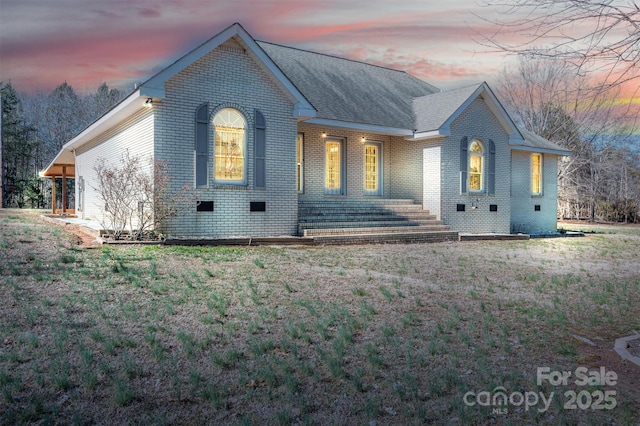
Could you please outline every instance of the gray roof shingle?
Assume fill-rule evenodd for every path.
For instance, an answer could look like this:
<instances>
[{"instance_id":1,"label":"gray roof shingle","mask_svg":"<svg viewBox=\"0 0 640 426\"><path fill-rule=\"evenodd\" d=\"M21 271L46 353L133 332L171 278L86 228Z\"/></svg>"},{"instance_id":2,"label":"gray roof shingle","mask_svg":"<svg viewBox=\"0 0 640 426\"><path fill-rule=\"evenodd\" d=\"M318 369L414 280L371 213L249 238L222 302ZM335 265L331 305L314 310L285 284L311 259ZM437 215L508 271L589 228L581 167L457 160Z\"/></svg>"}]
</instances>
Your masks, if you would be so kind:
<instances>
[{"instance_id":1,"label":"gray roof shingle","mask_svg":"<svg viewBox=\"0 0 640 426\"><path fill-rule=\"evenodd\" d=\"M415 122L412 107L412 99L437 92L437 88L404 72L360 62L259 41L257 43L316 109L318 118L414 130Z\"/></svg>"},{"instance_id":2,"label":"gray roof shingle","mask_svg":"<svg viewBox=\"0 0 640 426\"><path fill-rule=\"evenodd\" d=\"M555 151L561 155L570 155L571 151L534 133L524 128L520 127L518 129L524 138L524 142L521 146L532 148L535 150L539 150L542 152L547 151L551 152Z\"/></svg>"},{"instance_id":3,"label":"gray roof shingle","mask_svg":"<svg viewBox=\"0 0 640 426\"><path fill-rule=\"evenodd\" d=\"M435 93L413 99L413 110L415 115L416 125L416 132L425 132L434 131L440 129L445 123L472 95L482 84L477 84L472 86L468 86L444 92Z\"/></svg>"}]
</instances>

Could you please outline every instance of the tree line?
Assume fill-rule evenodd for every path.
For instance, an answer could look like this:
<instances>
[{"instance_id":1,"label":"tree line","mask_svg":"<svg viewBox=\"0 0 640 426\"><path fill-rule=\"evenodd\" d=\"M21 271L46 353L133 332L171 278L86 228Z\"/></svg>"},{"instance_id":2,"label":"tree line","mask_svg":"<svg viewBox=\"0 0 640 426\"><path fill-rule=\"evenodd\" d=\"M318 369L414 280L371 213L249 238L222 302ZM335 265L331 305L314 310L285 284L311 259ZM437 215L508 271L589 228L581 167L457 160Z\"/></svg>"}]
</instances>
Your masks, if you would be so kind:
<instances>
[{"instance_id":1,"label":"tree line","mask_svg":"<svg viewBox=\"0 0 640 426\"><path fill-rule=\"evenodd\" d=\"M570 219L635 223L640 221L640 135L638 131L640 107L628 102L621 102L620 86L603 88L601 84L591 81L589 77L577 75L573 66L563 61L523 57L517 66L504 71L500 77L496 90L504 105L516 122L531 131L570 150L572 155L559 161L558 188L558 213L561 218Z\"/></svg>"},{"instance_id":2,"label":"tree line","mask_svg":"<svg viewBox=\"0 0 640 426\"><path fill-rule=\"evenodd\" d=\"M51 180L39 178L39 172L49 164L65 143L119 102L124 97L122 92L103 83L92 93L80 95L67 82L63 82L49 93L39 92L34 94L20 93L9 83L4 84L0 81L0 91L2 98L2 207L51 208ZM67 187L69 199L73 202L73 180L69 180L71 184Z\"/></svg>"}]
</instances>

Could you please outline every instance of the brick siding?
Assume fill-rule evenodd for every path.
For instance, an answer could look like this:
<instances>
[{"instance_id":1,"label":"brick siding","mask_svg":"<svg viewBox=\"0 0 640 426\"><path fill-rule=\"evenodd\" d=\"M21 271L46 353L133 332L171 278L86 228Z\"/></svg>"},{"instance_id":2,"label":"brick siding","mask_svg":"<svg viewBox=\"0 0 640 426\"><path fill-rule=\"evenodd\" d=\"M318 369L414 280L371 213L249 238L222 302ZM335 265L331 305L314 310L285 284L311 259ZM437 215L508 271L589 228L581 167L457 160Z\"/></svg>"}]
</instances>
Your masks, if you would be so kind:
<instances>
[{"instance_id":1,"label":"brick siding","mask_svg":"<svg viewBox=\"0 0 640 426\"><path fill-rule=\"evenodd\" d=\"M169 235L218 237L295 235L297 227L297 201L295 160L297 125L292 117L293 105L287 96L245 51L238 43L230 40L168 80L165 86L166 97L157 107L157 122L155 138L155 154L157 159L168 161L173 191L180 191L185 186L193 188L195 184L194 155L195 133L195 111L200 104L209 103L210 121L215 113L226 106L240 110L247 122L246 185L215 185L214 180L214 130L212 124L209 129L209 161L208 165L209 187L197 188L198 200L214 201L214 212L196 212L195 202L169 224L166 230ZM259 109L266 119L266 189L254 190L254 109ZM266 201L266 212L250 212L251 201Z\"/></svg>"},{"instance_id":2,"label":"brick siding","mask_svg":"<svg viewBox=\"0 0 640 426\"><path fill-rule=\"evenodd\" d=\"M512 166L511 187L512 201L511 214L512 232L517 233L539 234L555 232L557 228L557 176L558 156L550 154L543 154L543 180L542 195L531 195L531 152L513 150L512 155ZM535 205L540 205L540 210L536 212Z\"/></svg>"},{"instance_id":3,"label":"brick siding","mask_svg":"<svg viewBox=\"0 0 640 426\"><path fill-rule=\"evenodd\" d=\"M442 163L442 220L455 231L478 233L509 233L511 216L510 183L511 165L508 135L483 99L477 98L451 123L451 135L443 142ZM484 144L484 193L473 193L461 194L460 181L460 142L464 136L469 140L478 139ZM495 195L488 195L486 190L488 185L488 155L490 138L495 144L496 151L495 162ZM457 211L457 204L465 204L465 212ZM492 204L497 206L497 211L489 211ZM471 208L477 204L477 209Z\"/></svg>"}]
</instances>

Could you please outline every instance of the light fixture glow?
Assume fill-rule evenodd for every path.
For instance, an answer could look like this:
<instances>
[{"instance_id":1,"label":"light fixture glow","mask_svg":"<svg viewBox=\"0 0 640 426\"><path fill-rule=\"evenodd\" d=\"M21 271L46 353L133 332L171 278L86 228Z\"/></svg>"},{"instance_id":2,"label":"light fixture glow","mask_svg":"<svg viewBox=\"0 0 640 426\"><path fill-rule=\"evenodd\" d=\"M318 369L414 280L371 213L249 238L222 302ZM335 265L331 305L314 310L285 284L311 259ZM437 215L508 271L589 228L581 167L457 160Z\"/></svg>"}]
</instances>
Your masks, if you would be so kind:
<instances>
[{"instance_id":1,"label":"light fixture glow","mask_svg":"<svg viewBox=\"0 0 640 426\"><path fill-rule=\"evenodd\" d=\"M366 138L364 135L361 137L361 143L365 143L367 139Z\"/></svg>"},{"instance_id":2,"label":"light fixture glow","mask_svg":"<svg viewBox=\"0 0 640 426\"><path fill-rule=\"evenodd\" d=\"M327 133L323 131L321 134L321 136L323 139L327 137Z\"/></svg>"},{"instance_id":3,"label":"light fixture glow","mask_svg":"<svg viewBox=\"0 0 640 426\"><path fill-rule=\"evenodd\" d=\"M150 98L146 98L148 99L146 100L144 105L149 108L153 106L153 99L149 97Z\"/></svg>"}]
</instances>

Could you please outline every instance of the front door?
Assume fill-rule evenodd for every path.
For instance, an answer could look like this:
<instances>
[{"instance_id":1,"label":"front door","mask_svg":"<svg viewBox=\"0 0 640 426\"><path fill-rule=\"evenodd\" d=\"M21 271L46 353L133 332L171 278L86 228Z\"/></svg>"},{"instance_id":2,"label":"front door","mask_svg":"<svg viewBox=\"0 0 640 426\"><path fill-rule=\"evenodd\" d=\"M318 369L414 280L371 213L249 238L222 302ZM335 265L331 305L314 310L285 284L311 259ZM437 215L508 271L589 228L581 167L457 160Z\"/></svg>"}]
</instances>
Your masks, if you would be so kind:
<instances>
[{"instance_id":1,"label":"front door","mask_svg":"<svg viewBox=\"0 0 640 426\"><path fill-rule=\"evenodd\" d=\"M382 195L382 183L381 144L377 143L369 142L364 145L365 155L365 183L364 181L365 189L365 195Z\"/></svg>"},{"instance_id":2,"label":"front door","mask_svg":"<svg viewBox=\"0 0 640 426\"><path fill-rule=\"evenodd\" d=\"M339 139L334 139L330 140L326 140L325 147L325 193L331 195L344 195L345 178L344 167L344 142Z\"/></svg>"}]
</instances>

